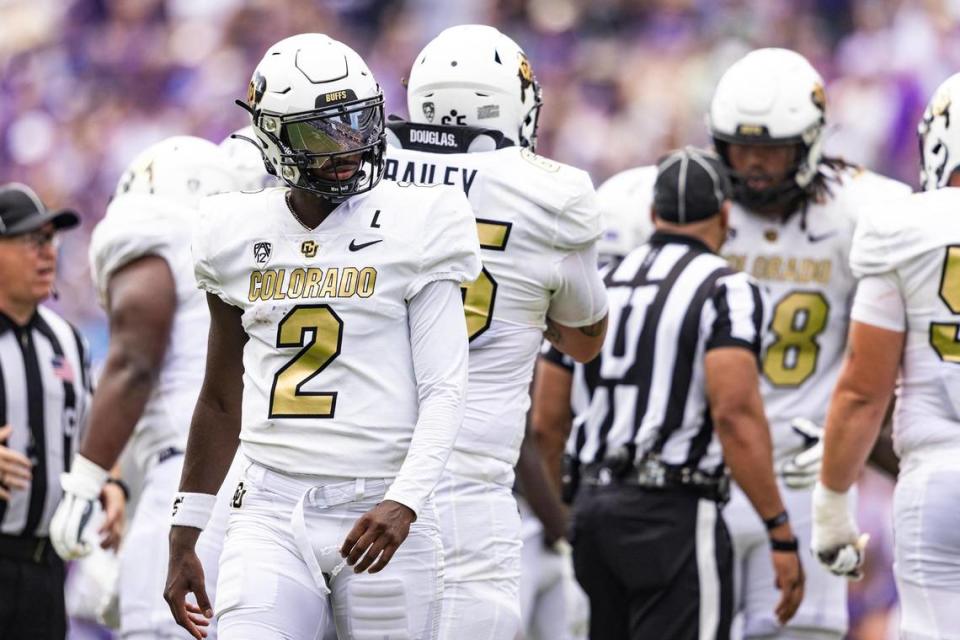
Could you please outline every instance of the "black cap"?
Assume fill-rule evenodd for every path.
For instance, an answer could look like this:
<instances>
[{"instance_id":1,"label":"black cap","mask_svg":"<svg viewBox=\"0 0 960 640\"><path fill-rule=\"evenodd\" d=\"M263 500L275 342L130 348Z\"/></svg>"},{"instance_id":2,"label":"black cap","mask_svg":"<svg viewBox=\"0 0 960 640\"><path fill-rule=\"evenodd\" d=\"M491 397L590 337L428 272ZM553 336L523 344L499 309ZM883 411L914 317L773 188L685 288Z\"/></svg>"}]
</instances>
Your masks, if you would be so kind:
<instances>
[{"instance_id":1,"label":"black cap","mask_svg":"<svg viewBox=\"0 0 960 640\"><path fill-rule=\"evenodd\" d=\"M683 149L672 152L660 160L654 188L653 209L657 216L666 221L679 224L686 224L708 219L719 212L724 201L731 198L732 189L727 170L719 157L711 152L688 146Z\"/></svg>"},{"instance_id":2,"label":"black cap","mask_svg":"<svg viewBox=\"0 0 960 640\"><path fill-rule=\"evenodd\" d=\"M12 236L30 232L38 229L49 223L53 224L56 229L67 229L77 226L80 220L76 212L70 210L48 211L41 201L32 189L20 183L9 183L0 186L0 236Z\"/></svg>"}]
</instances>

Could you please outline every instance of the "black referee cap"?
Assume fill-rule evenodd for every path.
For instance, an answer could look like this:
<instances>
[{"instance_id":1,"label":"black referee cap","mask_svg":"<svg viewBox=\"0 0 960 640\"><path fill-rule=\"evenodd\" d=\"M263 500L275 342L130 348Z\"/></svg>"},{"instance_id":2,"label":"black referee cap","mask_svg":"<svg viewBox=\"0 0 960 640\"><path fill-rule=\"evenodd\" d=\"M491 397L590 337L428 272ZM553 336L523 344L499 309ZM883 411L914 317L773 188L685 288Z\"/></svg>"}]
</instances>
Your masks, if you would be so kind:
<instances>
[{"instance_id":1,"label":"black referee cap","mask_svg":"<svg viewBox=\"0 0 960 640\"><path fill-rule=\"evenodd\" d=\"M708 219L719 212L724 201L731 197L732 189L727 171L718 155L690 146L674 151L658 161L658 172L655 183L653 208L657 216L665 221L680 224L686 224Z\"/></svg>"},{"instance_id":2,"label":"black referee cap","mask_svg":"<svg viewBox=\"0 0 960 640\"><path fill-rule=\"evenodd\" d=\"M68 229L79 225L79 216L73 210L49 211L38 197L34 191L25 185L18 183L9 183L0 186L0 236L11 236L30 232L40 228L48 223L52 223L56 229Z\"/></svg>"}]
</instances>

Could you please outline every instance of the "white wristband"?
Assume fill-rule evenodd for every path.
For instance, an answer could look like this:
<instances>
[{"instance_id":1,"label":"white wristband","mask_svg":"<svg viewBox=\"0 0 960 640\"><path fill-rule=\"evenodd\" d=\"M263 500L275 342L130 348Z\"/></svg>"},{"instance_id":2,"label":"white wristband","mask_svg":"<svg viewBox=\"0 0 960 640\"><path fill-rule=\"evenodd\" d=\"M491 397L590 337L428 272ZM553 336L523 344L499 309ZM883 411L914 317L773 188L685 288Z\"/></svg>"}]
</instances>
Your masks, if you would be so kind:
<instances>
[{"instance_id":1,"label":"white wristband","mask_svg":"<svg viewBox=\"0 0 960 640\"><path fill-rule=\"evenodd\" d=\"M109 472L78 453L74 458L69 472L61 474L61 485L64 491L75 495L86 500L93 500L98 497L103 486L109 476Z\"/></svg>"},{"instance_id":2,"label":"white wristband","mask_svg":"<svg viewBox=\"0 0 960 640\"><path fill-rule=\"evenodd\" d=\"M212 514L216 501L216 494L178 492L175 496L171 520L171 526L180 526L196 528L203 530L207 524Z\"/></svg>"}]
</instances>

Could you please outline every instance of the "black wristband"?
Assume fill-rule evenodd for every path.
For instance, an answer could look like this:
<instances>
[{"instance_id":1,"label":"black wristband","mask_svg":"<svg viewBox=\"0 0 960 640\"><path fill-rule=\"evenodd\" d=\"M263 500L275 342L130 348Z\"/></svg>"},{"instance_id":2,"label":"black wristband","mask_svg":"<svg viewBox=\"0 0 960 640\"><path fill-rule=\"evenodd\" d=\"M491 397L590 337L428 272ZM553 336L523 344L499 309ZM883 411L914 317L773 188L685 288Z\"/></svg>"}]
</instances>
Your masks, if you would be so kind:
<instances>
[{"instance_id":1,"label":"black wristband","mask_svg":"<svg viewBox=\"0 0 960 640\"><path fill-rule=\"evenodd\" d=\"M123 480L116 478L111 477L106 480L106 484L113 484L119 487L122 492L124 496L125 501L129 501L130 497L130 493L129 488Z\"/></svg>"},{"instance_id":2,"label":"black wristband","mask_svg":"<svg viewBox=\"0 0 960 640\"><path fill-rule=\"evenodd\" d=\"M797 553L799 549L799 546L797 538L793 538L789 540L780 540L770 539L770 543L771 549L775 552L786 552Z\"/></svg>"},{"instance_id":3,"label":"black wristband","mask_svg":"<svg viewBox=\"0 0 960 640\"><path fill-rule=\"evenodd\" d=\"M789 520L789 516L786 510L768 519L762 520L767 531L769 531L788 522Z\"/></svg>"}]
</instances>

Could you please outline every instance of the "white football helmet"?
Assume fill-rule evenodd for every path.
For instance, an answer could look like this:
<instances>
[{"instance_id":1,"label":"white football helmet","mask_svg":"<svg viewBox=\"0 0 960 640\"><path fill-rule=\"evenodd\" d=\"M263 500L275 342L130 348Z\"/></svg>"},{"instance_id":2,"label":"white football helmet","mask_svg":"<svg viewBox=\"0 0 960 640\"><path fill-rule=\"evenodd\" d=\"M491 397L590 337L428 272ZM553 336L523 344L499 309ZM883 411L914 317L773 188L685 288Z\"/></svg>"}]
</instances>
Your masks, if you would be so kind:
<instances>
[{"instance_id":1,"label":"white football helmet","mask_svg":"<svg viewBox=\"0 0 960 640\"><path fill-rule=\"evenodd\" d=\"M219 146L229 160L229 168L233 171L238 182L240 190L247 191L255 191L266 187L279 186L279 182L276 177L270 174L265 166L264 159L260 150L261 146L251 125L234 132L222 141Z\"/></svg>"},{"instance_id":2,"label":"white football helmet","mask_svg":"<svg viewBox=\"0 0 960 640\"><path fill-rule=\"evenodd\" d=\"M119 180L114 196L126 194L148 194L171 198L193 207L204 196L237 190L240 186L230 169L228 157L216 144L201 138L190 136L175 136L164 140L147 148L132 161Z\"/></svg>"},{"instance_id":3,"label":"white football helmet","mask_svg":"<svg viewBox=\"0 0 960 640\"><path fill-rule=\"evenodd\" d=\"M407 86L408 108L412 122L442 125L464 125L499 131L516 144L535 150L539 113L542 103L541 92L528 59L517 43L493 27L481 25L461 25L446 29L430 42L418 55L411 70Z\"/></svg>"},{"instance_id":4,"label":"white football helmet","mask_svg":"<svg viewBox=\"0 0 960 640\"><path fill-rule=\"evenodd\" d=\"M615 258L622 257L646 241L654 231L650 213L653 197L653 190L657 172L657 166L645 166L624 171L613 176L604 182L597 190L597 197L604 223L604 231L597 244L601 262L605 263Z\"/></svg>"},{"instance_id":5,"label":"white football helmet","mask_svg":"<svg viewBox=\"0 0 960 640\"><path fill-rule=\"evenodd\" d=\"M826 104L823 79L802 55L786 49L765 48L752 51L732 65L721 78L714 93L709 114L709 128L718 152L728 164L727 147L728 143L747 144L798 144L800 149L797 165L789 183L767 189L762 193L754 193L732 174L736 197L748 204L764 204L794 192L806 191L817 174L821 158Z\"/></svg>"},{"instance_id":6,"label":"white football helmet","mask_svg":"<svg viewBox=\"0 0 960 640\"><path fill-rule=\"evenodd\" d=\"M263 146L263 153L268 170L292 187L311 191L331 199L338 200L371 190L380 180L383 174L385 146L383 94L371 71L361 57L348 46L323 34L308 33L287 38L270 47L254 71L248 90L246 105L252 116L254 132Z\"/></svg>"},{"instance_id":7,"label":"white football helmet","mask_svg":"<svg viewBox=\"0 0 960 640\"><path fill-rule=\"evenodd\" d=\"M946 186L953 172L960 168L960 72L949 78L939 86L927 106L918 127L921 159L920 179L922 190L933 190Z\"/></svg>"}]
</instances>

